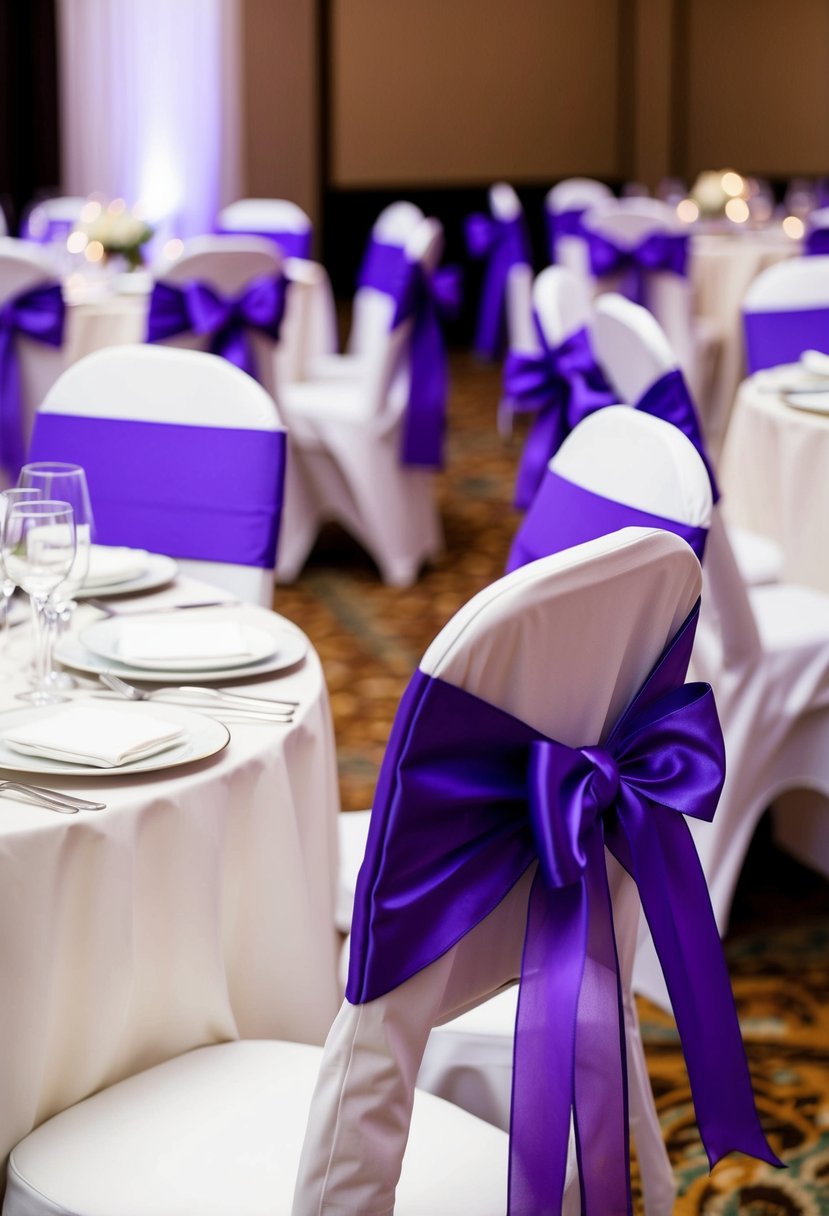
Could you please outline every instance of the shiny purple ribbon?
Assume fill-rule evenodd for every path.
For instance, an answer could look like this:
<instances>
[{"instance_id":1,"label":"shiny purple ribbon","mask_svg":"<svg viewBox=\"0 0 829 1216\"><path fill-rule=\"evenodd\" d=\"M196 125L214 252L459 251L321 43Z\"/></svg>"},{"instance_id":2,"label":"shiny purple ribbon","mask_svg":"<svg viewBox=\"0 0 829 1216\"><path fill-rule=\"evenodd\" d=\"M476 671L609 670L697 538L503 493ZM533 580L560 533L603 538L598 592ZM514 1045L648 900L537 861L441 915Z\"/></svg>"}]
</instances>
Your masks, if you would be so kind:
<instances>
[{"instance_id":1,"label":"shiny purple ribbon","mask_svg":"<svg viewBox=\"0 0 829 1216\"><path fill-rule=\"evenodd\" d=\"M410 264L402 246L378 241L375 237L370 237L359 269L357 281L358 288L368 287L398 299L403 293L408 276Z\"/></svg>"},{"instance_id":2,"label":"shiny purple ribbon","mask_svg":"<svg viewBox=\"0 0 829 1216\"><path fill-rule=\"evenodd\" d=\"M684 683L699 608L685 622L603 745L571 749L466 691L417 671L401 701L379 779L354 911L347 999L354 1005L381 997L441 956L493 910L532 863L539 862L529 901L516 1029L510 1149L509 1216L556 1216L562 1209L571 1109L575 1120L582 1201L585 1216L631 1214L623 1012L604 851L607 846L636 881L667 983L682 1041L700 1131L711 1164L736 1149L777 1165L759 1125L725 962L703 875L684 815L711 821L724 780L724 745L710 686Z\"/></svg>"},{"instance_id":3,"label":"shiny purple ribbon","mask_svg":"<svg viewBox=\"0 0 829 1216\"><path fill-rule=\"evenodd\" d=\"M460 305L461 277L457 268L446 266L429 275L419 261L406 261L405 278L396 299L396 307L392 322L393 329L405 321L412 320L409 362L409 394L403 425L401 448L401 462L409 466L441 467L448 392L448 367L446 350L441 327L441 318L454 315Z\"/></svg>"},{"instance_id":4,"label":"shiny purple ribbon","mask_svg":"<svg viewBox=\"0 0 829 1216\"><path fill-rule=\"evenodd\" d=\"M55 347L62 346L65 315L65 306L60 285L56 283L45 283L8 299L0 305L0 464L15 481L25 458L25 449L22 392L17 344L19 338L26 338Z\"/></svg>"},{"instance_id":5,"label":"shiny purple ribbon","mask_svg":"<svg viewBox=\"0 0 829 1216\"><path fill-rule=\"evenodd\" d=\"M545 223L550 262L554 263L558 261L557 250L557 243L560 238L568 236L579 237L584 237L585 233L582 224L582 219L588 208L584 207L578 207L562 210L557 212L547 207L545 211Z\"/></svg>"},{"instance_id":6,"label":"shiny purple ribbon","mask_svg":"<svg viewBox=\"0 0 829 1216\"><path fill-rule=\"evenodd\" d=\"M277 245L284 257L306 260L311 259L313 234L310 228L301 231L291 230L275 230L259 231L251 229L237 229L226 227L217 227L216 231L220 235L225 235L243 237L256 237L271 241Z\"/></svg>"},{"instance_id":7,"label":"shiny purple ribbon","mask_svg":"<svg viewBox=\"0 0 829 1216\"><path fill-rule=\"evenodd\" d=\"M465 225L465 236L468 252L473 259L486 260L474 344L475 352L483 358L493 360L499 359L503 351L507 334L506 319L506 295L508 275L511 267L517 264L531 265L532 260L529 239L525 222L521 215L511 220L499 220L476 212L466 218Z\"/></svg>"},{"instance_id":8,"label":"shiny purple ribbon","mask_svg":"<svg viewBox=\"0 0 829 1216\"><path fill-rule=\"evenodd\" d=\"M509 352L505 363L503 380L505 398L516 412L534 412L536 417L526 439L516 480L515 505L522 510L529 506L541 482L547 464L571 430L587 415L616 402L616 397L594 357L586 328L571 334L558 348L548 348L540 326L535 322L542 349L533 353Z\"/></svg>"},{"instance_id":9,"label":"shiny purple ribbon","mask_svg":"<svg viewBox=\"0 0 829 1216\"><path fill-rule=\"evenodd\" d=\"M584 229L584 236L587 243L591 272L597 279L613 275L624 275L621 292L637 303L646 304L646 279L652 273L671 273L685 277L688 272L688 235L684 233L654 232L635 246L623 246L592 230Z\"/></svg>"},{"instance_id":10,"label":"shiny purple ribbon","mask_svg":"<svg viewBox=\"0 0 829 1216\"><path fill-rule=\"evenodd\" d=\"M513 540L505 572L509 572L530 562L628 527L657 528L675 533L687 542L701 562L703 558L708 529L684 524L605 497L574 483L548 468L540 487Z\"/></svg>"},{"instance_id":11,"label":"shiny purple ribbon","mask_svg":"<svg viewBox=\"0 0 829 1216\"><path fill-rule=\"evenodd\" d=\"M810 230L807 234L804 241L803 251L806 256L824 256L829 254L829 228L822 227Z\"/></svg>"},{"instance_id":12,"label":"shiny purple ribbon","mask_svg":"<svg viewBox=\"0 0 829 1216\"><path fill-rule=\"evenodd\" d=\"M744 311L743 320L746 349L746 360L749 373L787 363L797 363L805 350L812 349L829 354L829 307L820 307L811 309L752 312Z\"/></svg>"},{"instance_id":13,"label":"shiny purple ribbon","mask_svg":"<svg viewBox=\"0 0 829 1216\"><path fill-rule=\"evenodd\" d=\"M286 432L204 427L39 411L36 417L29 459L78 463L84 468L95 513L96 539L100 544L139 547L174 557L232 563L271 569L275 564L283 494L286 451ZM124 454L135 475L125 476Z\"/></svg>"},{"instance_id":14,"label":"shiny purple ribbon","mask_svg":"<svg viewBox=\"0 0 829 1216\"><path fill-rule=\"evenodd\" d=\"M707 453L697 412L681 370L677 368L668 372L652 384L635 404L635 408L672 424L686 436L696 449L704 463L709 477L714 504L719 501L720 494L713 468Z\"/></svg>"},{"instance_id":15,"label":"shiny purple ribbon","mask_svg":"<svg viewBox=\"0 0 829 1216\"><path fill-rule=\"evenodd\" d=\"M207 283L194 281L178 287L163 281L156 282L151 296L146 341L155 342L184 333L210 336L209 351L223 357L257 379L256 357L249 339L249 330L258 331L277 341L285 306L286 282L284 276L278 274L257 279L248 284L237 297L224 297Z\"/></svg>"}]
</instances>

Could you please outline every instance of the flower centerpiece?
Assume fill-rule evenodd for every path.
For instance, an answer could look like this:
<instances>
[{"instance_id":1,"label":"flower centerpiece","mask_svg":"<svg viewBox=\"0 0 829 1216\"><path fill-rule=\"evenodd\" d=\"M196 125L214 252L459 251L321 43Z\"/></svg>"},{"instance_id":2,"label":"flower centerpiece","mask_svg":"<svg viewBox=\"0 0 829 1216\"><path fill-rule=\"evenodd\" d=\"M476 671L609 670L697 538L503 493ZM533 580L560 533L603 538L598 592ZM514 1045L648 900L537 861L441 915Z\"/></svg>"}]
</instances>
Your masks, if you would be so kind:
<instances>
[{"instance_id":1,"label":"flower centerpiece","mask_svg":"<svg viewBox=\"0 0 829 1216\"><path fill-rule=\"evenodd\" d=\"M88 261L107 260L114 256L122 257L131 271L143 265L143 247L154 235L154 229L133 210L128 209L123 200L115 199L105 207L99 201L91 200L83 208L79 224L72 236L76 236L75 247L79 253L82 249Z\"/></svg>"},{"instance_id":2,"label":"flower centerpiece","mask_svg":"<svg viewBox=\"0 0 829 1216\"><path fill-rule=\"evenodd\" d=\"M748 184L740 174L733 170L727 169L716 171L706 171L699 173L688 196L698 209L699 215L705 218L719 218L725 216L738 222L748 217L748 209L745 202L748 192Z\"/></svg>"}]
</instances>

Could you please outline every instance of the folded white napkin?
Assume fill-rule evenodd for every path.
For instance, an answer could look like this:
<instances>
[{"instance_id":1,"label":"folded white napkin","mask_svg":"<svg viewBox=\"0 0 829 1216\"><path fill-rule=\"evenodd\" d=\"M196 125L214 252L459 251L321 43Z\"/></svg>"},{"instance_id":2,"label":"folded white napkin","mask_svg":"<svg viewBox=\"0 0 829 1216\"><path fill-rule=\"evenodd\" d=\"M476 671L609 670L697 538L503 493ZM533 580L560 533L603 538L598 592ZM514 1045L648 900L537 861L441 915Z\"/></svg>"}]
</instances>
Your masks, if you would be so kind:
<instances>
[{"instance_id":1,"label":"folded white napkin","mask_svg":"<svg viewBox=\"0 0 829 1216\"><path fill-rule=\"evenodd\" d=\"M829 355L815 350L806 350L801 353L800 360L800 364L810 374L824 378L829 376Z\"/></svg>"},{"instance_id":2,"label":"folded white napkin","mask_svg":"<svg viewBox=\"0 0 829 1216\"><path fill-rule=\"evenodd\" d=\"M85 590L139 577L147 567L148 553L144 550L124 547L92 545L90 549L89 569L84 582Z\"/></svg>"},{"instance_id":3,"label":"folded white napkin","mask_svg":"<svg viewBox=\"0 0 829 1216\"><path fill-rule=\"evenodd\" d=\"M117 653L122 662L143 662L199 661L208 660L246 662L254 657L243 630L237 622L226 620L193 621L190 614L186 614L187 620L147 620L129 619L122 622L118 636Z\"/></svg>"},{"instance_id":4,"label":"folded white napkin","mask_svg":"<svg viewBox=\"0 0 829 1216\"><path fill-rule=\"evenodd\" d=\"M184 729L180 724L147 714L108 708L75 705L28 723L11 728L3 733L3 740L13 750L27 755L104 768L117 767L151 756L169 747L183 737Z\"/></svg>"}]
</instances>

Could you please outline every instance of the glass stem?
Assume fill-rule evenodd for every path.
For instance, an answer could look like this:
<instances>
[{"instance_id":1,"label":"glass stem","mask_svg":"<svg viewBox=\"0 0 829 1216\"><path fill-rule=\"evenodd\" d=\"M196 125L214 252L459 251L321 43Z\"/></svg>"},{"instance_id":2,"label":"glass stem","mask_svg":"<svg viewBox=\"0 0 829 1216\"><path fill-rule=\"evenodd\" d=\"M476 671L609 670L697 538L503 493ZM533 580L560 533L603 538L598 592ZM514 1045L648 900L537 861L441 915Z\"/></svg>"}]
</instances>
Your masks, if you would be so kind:
<instances>
[{"instance_id":1,"label":"glass stem","mask_svg":"<svg viewBox=\"0 0 829 1216\"><path fill-rule=\"evenodd\" d=\"M53 630L47 607L48 603L48 597L40 596L32 596L31 600L33 609L36 645L35 654L35 688L44 689L48 688L49 675L51 668L51 655Z\"/></svg>"}]
</instances>

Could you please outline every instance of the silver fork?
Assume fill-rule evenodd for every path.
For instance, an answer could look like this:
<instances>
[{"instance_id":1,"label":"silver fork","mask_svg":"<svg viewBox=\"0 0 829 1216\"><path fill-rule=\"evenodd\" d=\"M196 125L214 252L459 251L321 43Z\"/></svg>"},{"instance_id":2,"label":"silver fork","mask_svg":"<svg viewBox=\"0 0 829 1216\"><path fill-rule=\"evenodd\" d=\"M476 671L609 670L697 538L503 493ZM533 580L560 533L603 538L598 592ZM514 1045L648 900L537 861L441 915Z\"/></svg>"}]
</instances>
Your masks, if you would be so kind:
<instances>
[{"instance_id":1,"label":"silver fork","mask_svg":"<svg viewBox=\"0 0 829 1216\"><path fill-rule=\"evenodd\" d=\"M109 671L99 672L99 680L112 691L129 700L137 702L158 700L170 703L178 700L183 704L208 706L213 709L230 711L265 717L276 721L290 722L298 703L229 692L206 687L192 686L167 687L150 691L138 688Z\"/></svg>"},{"instance_id":2,"label":"silver fork","mask_svg":"<svg viewBox=\"0 0 829 1216\"><path fill-rule=\"evenodd\" d=\"M106 803L94 802L69 795L42 787L3 779L0 783L0 792L7 791L19 794L42 806L64 814L75 814L82 810L101 810L106 809Z\"/></svg>"}]
</instances>

